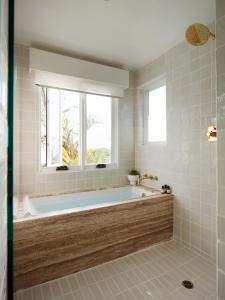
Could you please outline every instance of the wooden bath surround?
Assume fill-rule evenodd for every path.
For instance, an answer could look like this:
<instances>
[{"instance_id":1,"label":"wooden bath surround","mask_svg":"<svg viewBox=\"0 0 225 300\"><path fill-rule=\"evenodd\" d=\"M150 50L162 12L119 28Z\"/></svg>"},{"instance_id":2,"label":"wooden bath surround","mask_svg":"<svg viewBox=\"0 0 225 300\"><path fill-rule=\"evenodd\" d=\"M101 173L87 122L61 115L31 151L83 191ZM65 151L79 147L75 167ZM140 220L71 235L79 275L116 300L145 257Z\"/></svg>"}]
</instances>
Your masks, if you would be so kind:
<instances>
[{"instance_id":1,"label":"wooden bath surround","mask_svg":"<svg viewBox=\"0 0 225 300\"><path fill-rule=\"evenodd\" d=\"M73 212L45 217L24 219L15 221L14 226L14 268L15 290L23 289L85 269L111 260L128 254L156 243L170 239L173 233L173 199L172 195L156 195L148 199L133 201L127 203L98 208L77 212Z\"/></svg>"}]
</instances>

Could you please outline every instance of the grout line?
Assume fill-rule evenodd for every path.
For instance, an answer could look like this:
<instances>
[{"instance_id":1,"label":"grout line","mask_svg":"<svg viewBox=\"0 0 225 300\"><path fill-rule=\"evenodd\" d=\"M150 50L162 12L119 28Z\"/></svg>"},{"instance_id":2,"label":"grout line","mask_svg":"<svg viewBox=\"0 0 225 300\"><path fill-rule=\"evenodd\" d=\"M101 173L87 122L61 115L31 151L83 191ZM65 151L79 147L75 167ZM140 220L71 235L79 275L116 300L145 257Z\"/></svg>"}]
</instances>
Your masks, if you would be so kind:
<instances>
[{"instance_id":1,"label":"grout line","mask_svg":"<svg viewBox=\"0 0 225 300\"><path fill-rule=\"evenodd\" d=\"M116 296L120 295L132 290L134 288L136 288L142 293L140 286L144 284L153 283L152 281L155 280L161 283L161 278L166 275L168 275L173 271L179 271L185 274L185 271L181 270L182 267L197 258L202 258L204 263L209 264L209 268L211 268L215 265L210 261L208 260L199 253L179 242L175 241L178 247L177 248L173 247L171 248L172 241L161 243L157 246L146 248L149 249L163 249L163 253L158 252L159 256L156 261L149 259L149 265L152 262L158 262L162 259L167 260L178 251L186 250L190 251L192 257L187 259L182 263L177 266L173 263L174 267L166 268L164 272L160 273L160 275L154 275L154 269L151 279L146 279L140 282L129 287L126 281L126 288L122 290L114 279L117 276L123 276L125 273L129 278L129 271L135 272L136 269L142 273L146 277L148 276L143 271L142 266L146 264L146 262L141 263L137 265L130 267L126 260L127 257L137 256L144 251L148 252L148 250L142 250L122 258L116 259L116 261L122 260L129 267L124 271L112 272L113 275L108 277L105 279L89 284L84 273L83 275L86 285L84 287L80 285L80 281L76 279L78 283L78 289L73 290L67 277L75 275L76 278L76 273L59 278L49 282L46 284L57 281L61 292L61 297L65 296L72 293L73 294L78 291L82 291L82 289L89 288L92 295L95 298L94 292L93 292L91 287L98 286L105 300L105 295L102 291L101 286L101 282L105 283L112 293L113 297L112 299L116 299ZM114 295L110 287L107 282L107 279L111 279L120 291L121 292ZM60 282L61 279L65 279L69 285L70 291L63 294L62 288ZM205 271L201 271L201 273L194 278L197 280L203 276L208 273ZM35 287L39 287L41 292L42 297L44 300L42 288L45 283L35 286ZM169 295L172 295L177 290L179 290L179 287L173 289ZM168 248L168 255L163 255L164 251L166 251L166 245ZM54 294L51 285L49 285L52 292L52 297ZM24 290L18 292L21 296L25 290ZM32 290L34 287L28 289L30 290L33 296ZM152 254L154 259L155 250ZM97 266L93 269L98 269L99 266ZM99 271L102 277L101 269ZM56 299L58 298L53 297L52 300ZM164 299L162 295L160 299ZM102 265L106 265L112 262L111 262ZM113 264L110 266L113 268ZM82 271L78 273L86 272ZM168 287L165 289L168 290ZM160 247L163 245L164 247ZM87 269L89 270L93 268ZM202 293L198 291L200 294Z\"/></svg>"}]
</instances>

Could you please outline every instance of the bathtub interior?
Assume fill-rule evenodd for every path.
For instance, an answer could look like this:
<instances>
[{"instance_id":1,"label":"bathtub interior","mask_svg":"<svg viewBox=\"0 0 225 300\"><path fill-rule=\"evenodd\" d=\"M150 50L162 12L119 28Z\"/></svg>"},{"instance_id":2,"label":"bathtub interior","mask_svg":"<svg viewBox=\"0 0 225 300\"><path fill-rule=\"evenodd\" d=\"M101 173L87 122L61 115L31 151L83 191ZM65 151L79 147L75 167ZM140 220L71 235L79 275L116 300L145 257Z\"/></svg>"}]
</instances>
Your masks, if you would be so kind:
<instances>
[{"instance_id":1,"label":"bathtub interior","mask_svg":"<svg viewBox=\"0 0 225 300\"><path fill-rule=\"evenodd\" d=\"M50 196L35 197L35 198L26 197L24 200L25 212L33 215L37 215L71 209L79 209L87 207L93 207L105 205L112 203L127 201L151 196L156 195L160 193L159 191L155 191L141 187L132 187L123 187L92 191L67 194Z\"/></svg>"}]
</instances>

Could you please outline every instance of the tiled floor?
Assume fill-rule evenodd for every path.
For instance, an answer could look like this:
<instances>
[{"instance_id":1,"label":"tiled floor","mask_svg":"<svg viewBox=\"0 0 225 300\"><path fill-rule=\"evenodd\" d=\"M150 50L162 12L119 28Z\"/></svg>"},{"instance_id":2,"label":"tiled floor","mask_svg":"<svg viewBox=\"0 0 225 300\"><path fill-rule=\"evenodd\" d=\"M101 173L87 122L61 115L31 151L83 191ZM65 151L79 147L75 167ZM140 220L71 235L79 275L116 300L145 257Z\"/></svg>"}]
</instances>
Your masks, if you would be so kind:
<instances>
[{"instance_id":1,"label":"tiled floor","mask_svg":"<svg viewBox=\"0 0 225 300\"><path fill-rule=\"evenodd\" d=\"M113 261L91 269L87 270L22 291L15 294L15 300L116 300L135 300L156 299L179 300L187 299L200 300L216 300L216 272L215 265L206 258L178 243L174 241L170 241L156 246L150 247L142 251ZM194 284L194 289L189 290L181 286L181 282L186 279L191 280Z\"/></svg>"}]
</instances>

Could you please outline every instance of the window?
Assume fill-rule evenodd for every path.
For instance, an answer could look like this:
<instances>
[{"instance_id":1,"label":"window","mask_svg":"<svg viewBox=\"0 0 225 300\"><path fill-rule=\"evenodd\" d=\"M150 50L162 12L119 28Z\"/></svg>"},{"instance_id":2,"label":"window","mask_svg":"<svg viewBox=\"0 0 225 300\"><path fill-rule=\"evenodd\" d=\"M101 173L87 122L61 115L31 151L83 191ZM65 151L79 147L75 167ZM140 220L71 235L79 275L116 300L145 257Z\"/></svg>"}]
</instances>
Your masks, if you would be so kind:
<instances>
[{"instance_id":1,"label":"window","mask_svg":"<svg viewBox=\"0 0 225 300\"><path fill-rule=\"evenodd\" d=\"M45 167L68 166L72 169L80 169L96 167L97 164L103 163L112 166L116 164L117 124L117 100L109 97L97 95L80 93L61 89L41 87L41 146L41 166Z\"/></svg>"},{"instance_id":2,"label":"window","mask_svg":"<svg viewBox=\"0 0 225 300\"><path fill-rule=\"evenodd\" d=\"M111 100L110 98L95 96L97 95L92 95L88 94L86 100L87 111L86 120L86 134L87 132L86 141L87 144L86 161L87 164L95 164L100 162L107 163L111 163L111 147L112 149L111 130L112 123L111 114Z\"/></svg>"},{"instance_id":3,"label":"window","mask_svg":"<svg viewBox=\"0 0 225 300\"><path fill-rule=\"evenodd\" d=\"M165 142L167 137L167 132L166 134L167 129L166 110L166 85L163 85L159 87L147 91L147 105L148 109L147 128L148 128L147 133L147 141L150 142Z\"/></svg>"}]
</instances>

